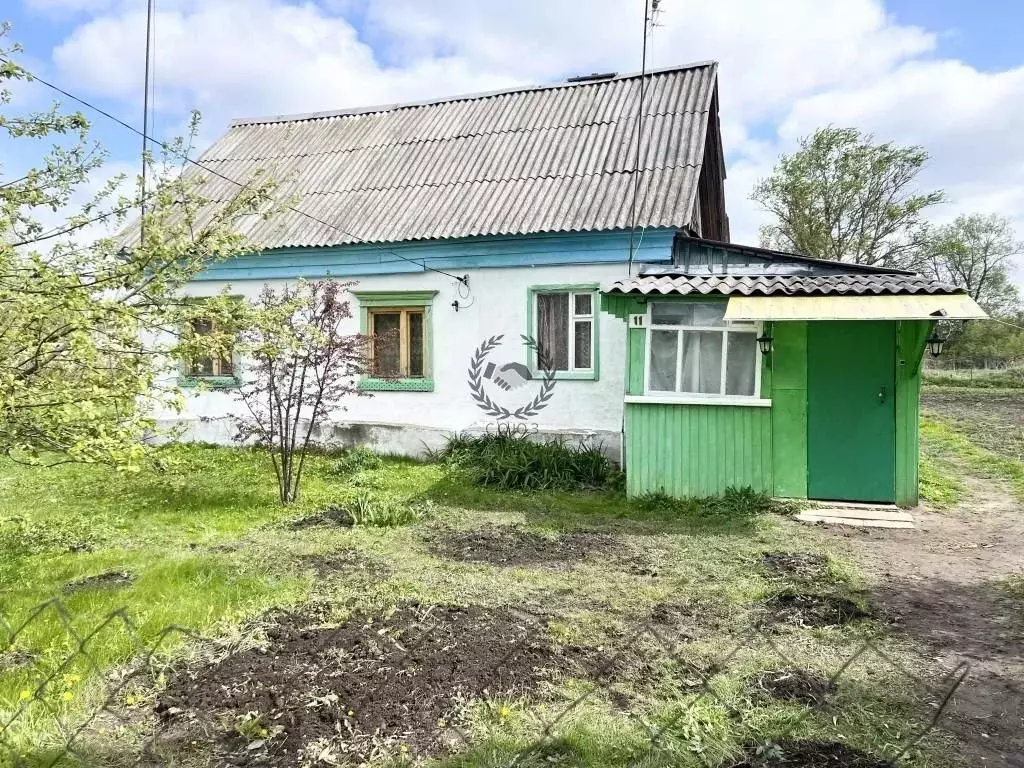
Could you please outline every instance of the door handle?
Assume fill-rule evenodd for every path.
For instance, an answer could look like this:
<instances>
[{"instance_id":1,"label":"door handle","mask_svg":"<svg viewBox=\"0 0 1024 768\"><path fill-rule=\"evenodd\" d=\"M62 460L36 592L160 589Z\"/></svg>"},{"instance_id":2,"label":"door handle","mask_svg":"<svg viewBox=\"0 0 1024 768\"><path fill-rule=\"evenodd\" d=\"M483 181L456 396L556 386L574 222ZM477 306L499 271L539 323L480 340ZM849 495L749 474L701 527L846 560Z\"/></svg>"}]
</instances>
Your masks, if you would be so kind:
<instances>
[{"instance_id":1,"label":"door handle","mask_svg":"<svg viewBox=\"0 0 1024 768\"><path fill-rule=\"evenodd\" d=\"M887 388L884 386L879 389L878 395L878 399L880 404L884 404L886 401L888 393Z\"/></svg>"}]
</instances>

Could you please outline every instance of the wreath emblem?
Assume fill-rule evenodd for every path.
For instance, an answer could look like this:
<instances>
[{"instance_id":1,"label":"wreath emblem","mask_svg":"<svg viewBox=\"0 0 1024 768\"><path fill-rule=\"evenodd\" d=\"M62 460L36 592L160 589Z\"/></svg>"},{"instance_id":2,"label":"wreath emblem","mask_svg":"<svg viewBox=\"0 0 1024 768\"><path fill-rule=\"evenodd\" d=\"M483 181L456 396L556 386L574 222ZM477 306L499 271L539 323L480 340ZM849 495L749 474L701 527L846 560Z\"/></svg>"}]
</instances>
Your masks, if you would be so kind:
<instances>
[{"instance_id":1,"label":"wreath emblem","mask_svg":"<svg viewBox=\"0 0 1024 768\"><path fill-rule=\"evenodd\" d=\"M485 391L483 383L485 363L490 353L502 344L505 335L496 335L485 340L476 350L471 359L468 371L468 379L472 397L479 407L488 415L500 419L527 419L536 415L546 407L553 394L556 373L547 353L533 337L526 335L521 335L522 342L530 349L536 352L540 374L541 388L535 397L528 403L516 409L511 410L494 401Z\"/></svg>"}]
</instances>

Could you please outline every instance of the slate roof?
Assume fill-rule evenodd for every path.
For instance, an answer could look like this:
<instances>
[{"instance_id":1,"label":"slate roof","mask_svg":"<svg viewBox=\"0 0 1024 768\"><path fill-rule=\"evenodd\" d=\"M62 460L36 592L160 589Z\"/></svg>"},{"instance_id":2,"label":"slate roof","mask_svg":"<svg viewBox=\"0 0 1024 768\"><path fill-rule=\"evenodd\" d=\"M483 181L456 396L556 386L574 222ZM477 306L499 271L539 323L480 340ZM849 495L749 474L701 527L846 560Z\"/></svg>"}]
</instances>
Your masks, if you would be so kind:
<instances>
[{"instance_id":1,"label":"slate roof","mask_svg":"<svg viewBox=\"0 0 1024 768\"><path fill-rule=\"evenodd\" d=\"M241 119L199 159L202 166L242 183L257 169L269 170L282 184L281 193L298 199L294 206L310 216L288 210L266 221L252 216L240 225L241 232L268 248L336 245L353 242L384 242L491 235L609 230L630 227L641 76L625 75L608 79L525 88L420 103L286 117ZM717 79L717 63L707 62L648 72L645 80L638 227L682 227L690 225ZM202 194L213 201L228 200L239 186L209 173Z\"/></svg>"},{"instance_id":2,"label":"slate roof","mask_svg":"<svg viewBox=\"0 0 1024 768\"><path fill-rule=\"evenodd\" d=\"M841 274L818 276L788 276L770 275L748 276L696 276L677 274L643 275L614 282L603 289L605 293L628 293L672 295L791 295L823 296L834 295L894 295L923 294L944 295L965 293L964 289L916 275L896 274Z\"/></svg>"}]
</instances>

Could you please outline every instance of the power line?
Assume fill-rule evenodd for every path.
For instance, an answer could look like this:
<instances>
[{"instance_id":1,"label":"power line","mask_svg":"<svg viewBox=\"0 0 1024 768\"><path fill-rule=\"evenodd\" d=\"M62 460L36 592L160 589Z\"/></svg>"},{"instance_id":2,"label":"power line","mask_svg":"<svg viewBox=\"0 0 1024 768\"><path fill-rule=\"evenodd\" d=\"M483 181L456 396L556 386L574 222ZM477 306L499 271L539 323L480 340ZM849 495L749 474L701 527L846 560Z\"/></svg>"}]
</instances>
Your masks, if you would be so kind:
<instances>
[{"instance_id":1,"label":"power line","mask_svg":"<svg viewBox=\"0 0 1024 768\"><path fill-rule=\"evenodd\" d=\"M103 116L161 148L204 171L224 180L243 189L247 189L249 185L235 180L216 170L205 166L186 155L182 155L166 143L149 135L147 131L142 131L105 110L32 73L26 72L33 80ZM431 271L457 281L462 284L466 284L466 277L456 275L428 266L424 260L419 261L402 255L389 248L372 243L349 232L340 227L293 206L285 206L286 209L332 229L358 242L391 254L402 260L415 265L426 271ZM82 223L65 231L72 231L109 216L108 213ZM5 57L0 56L0 62L13 63Z\"/></svg>"},{"instance_id":2,"label":"power line","mask_svg":"<svg viewBox=\"0 0 1024 768\"><path fill-rule=\"evenodd\" d=\"M140 240L145 241L145 194L146 190L147 158L149 123L150 73L151 53L151 46L153 31L153 16L154 0L147 0L147 5L145 39L145 52L143 94L143 128L141 162L140 227Z\"/></svg>"}]
</instances>

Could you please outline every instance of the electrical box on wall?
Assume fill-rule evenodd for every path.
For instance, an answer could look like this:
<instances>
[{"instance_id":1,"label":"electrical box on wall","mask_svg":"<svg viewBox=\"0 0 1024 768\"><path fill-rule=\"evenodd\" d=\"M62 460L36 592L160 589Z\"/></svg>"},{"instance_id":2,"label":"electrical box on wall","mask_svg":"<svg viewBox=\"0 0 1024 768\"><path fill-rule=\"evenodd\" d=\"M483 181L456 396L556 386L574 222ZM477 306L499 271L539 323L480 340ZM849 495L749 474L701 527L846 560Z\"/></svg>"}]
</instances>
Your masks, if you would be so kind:
<instances>
[{"instance_id":1,"label":"electrical box on wall","mask_svg":"<svg viewBox=\"0 0 1024 768\"><path fill-rule=\"evenodd\" d=\"M645 328L647 325L647 314L631 314L629 317L629 328Z\"/></svg>"}]
</instances>

